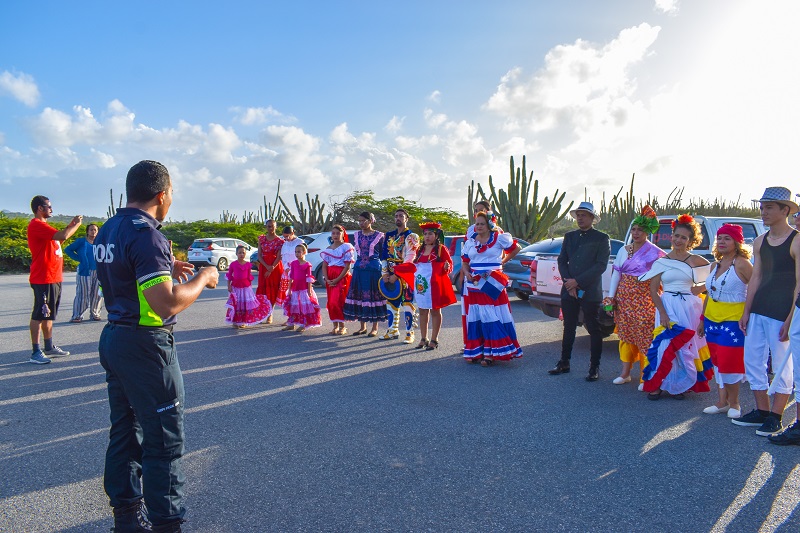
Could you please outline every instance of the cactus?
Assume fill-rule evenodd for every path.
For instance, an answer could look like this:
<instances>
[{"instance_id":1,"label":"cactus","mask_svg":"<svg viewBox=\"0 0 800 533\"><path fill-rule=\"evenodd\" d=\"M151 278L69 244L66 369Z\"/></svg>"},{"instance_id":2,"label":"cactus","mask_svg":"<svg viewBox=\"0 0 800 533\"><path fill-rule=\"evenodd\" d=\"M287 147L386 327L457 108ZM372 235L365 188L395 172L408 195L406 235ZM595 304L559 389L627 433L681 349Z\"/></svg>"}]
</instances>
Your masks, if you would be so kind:
<instances>
[{"instance_id":1,"label":"cactus","mask_svg":"<svg viewBox=\"0 0 800 533\"><path fill-rule=\"evenodd\" d=\"M468 221L472 221L474 217L474 211L473 207L476 201L484 200L488 199L480 183L475 187L474 179L468 187L468 204L467 209Z\"/></svg>"},{"instance_id":2,"label":"cactus","mask_svg":"<svg viewBox=\"0 0 800 533\"><path fill-rule=\"evenodd\" d=\"M325 214L325 205L320 202L318 193L312 200L307 192L306 199L307 204L299 200L296 194L294 195L295 205L297 209L298 217L293 214L283 199L279 197L281 203L285 214L289 219L294 227L302 234L315 233L329 230L333 224L332 213Z\"/></svg>"},{"instance_id":3,"label":"cactus","mask_svg":"<svg viewBox=\"0 0 800 533\"><path fill-rule=\"evenodd\" d=\"M559 193L557 188L551 200L547 195L539 203L539 181L533 179L533 170L528 177L526 166L526 157L523 156L522 167L515 170L513 155L510 159L510 179L507 191L495 188L493 177L489 176L490 201L497 215L500 226L513 235L531 242L538 241L547 236L550 229L556 221L564 217L573 205L572 201L562 212L561 207L567 192ZM479 187L478 192L483 192Z\"/></svg>"},{"instance_id":4,"label":"cactus","mask_svg":"<svg viewBox=\"0 0 800 533\"><path fill-rule=\"evenodd\" d=\"M221 224L237 224L237 215L229 213L226 209L219 217Z\"/></svg>"},{"instance_id":5,"label":"cactus","mask_svg":"<svg viewBox=\"0 0 800 533\"><path fill-rule=\"evenodd\" d=\"M107 218L112 218L116 213L116 209L122 207L123 196L121 192L120 196L119 203L117 208L114 207L114 200L113 189L110 189L110 204L107 211Z\"/></svg>"}]
</instances>

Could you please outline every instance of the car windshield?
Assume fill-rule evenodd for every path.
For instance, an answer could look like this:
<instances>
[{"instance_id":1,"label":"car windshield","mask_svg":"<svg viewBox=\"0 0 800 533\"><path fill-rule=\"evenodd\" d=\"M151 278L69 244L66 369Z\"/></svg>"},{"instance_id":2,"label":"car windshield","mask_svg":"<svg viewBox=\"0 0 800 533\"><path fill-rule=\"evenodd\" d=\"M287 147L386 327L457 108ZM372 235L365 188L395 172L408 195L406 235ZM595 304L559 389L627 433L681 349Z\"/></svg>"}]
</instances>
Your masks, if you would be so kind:
<instances>
[{"instance_id":1,"label":"car windshield","mask_svg":"<svg viewBox=\"0 0 800 533\"><path fill-rule=\"evenodd\" d=\"M559 238L554 239L547 239L530 245L523 248L520 253L551 253L555 254L560 253L563 239Z\"/></svg>"}]
</instances>

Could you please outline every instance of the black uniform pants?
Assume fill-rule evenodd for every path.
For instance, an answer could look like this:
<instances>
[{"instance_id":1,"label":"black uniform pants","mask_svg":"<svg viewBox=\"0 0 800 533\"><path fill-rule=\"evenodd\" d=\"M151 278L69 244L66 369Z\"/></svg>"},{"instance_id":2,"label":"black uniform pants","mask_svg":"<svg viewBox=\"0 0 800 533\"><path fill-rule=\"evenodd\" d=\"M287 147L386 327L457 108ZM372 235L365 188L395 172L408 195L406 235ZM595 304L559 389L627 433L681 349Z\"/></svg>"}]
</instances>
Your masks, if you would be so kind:
<instances>
[{"instance_id":1,"label":"black uniform pants","mask_svg":"<svg viewBox=\"0 0 800 533\"><path fill-rule=\"evenodd\" d=\"M562 296L561 301L564 328L563 332L561 360L569 363L576 334L580 311L583 310L583 320L590 335L590 366L599 366L602 352L603 336L597 317L601 302L586 301L582 299L577 299L570 296Z\"/></svg>"},{"instance_id":2,"label":"black uniform pants","mask_svg":"<svg viewBox=\"0 0 800 533\"><path fill-rule=\"evenodd\" d=\"M182 519L185 513L183 502L184 476L181 463L184 452L184 429L183 425L184 401L183 380L177 357L172 334L169 329L134 327L108 323L102 332L99 345L100 362L106 371L111 423L104 475L104 487L113 507L124 507L144 498L150 520L155 525L165 524Z\"/></svg>"}]
</instances>

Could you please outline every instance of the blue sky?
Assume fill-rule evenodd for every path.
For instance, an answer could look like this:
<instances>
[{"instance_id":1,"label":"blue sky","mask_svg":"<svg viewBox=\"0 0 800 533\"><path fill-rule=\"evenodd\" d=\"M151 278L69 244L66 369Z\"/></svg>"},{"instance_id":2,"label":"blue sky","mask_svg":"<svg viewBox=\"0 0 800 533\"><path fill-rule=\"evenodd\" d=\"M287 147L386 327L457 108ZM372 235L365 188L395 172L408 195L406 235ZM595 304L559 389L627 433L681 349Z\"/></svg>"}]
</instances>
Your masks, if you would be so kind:
<instances>
[{"instance_id":1,"label":"blue sky","mask_svg":"<svg viewBox=\"0 0 800 533\"><path fill-rule=\"evenodd\" d=\"M675 187L685 187L684 197L756 199L767 185L786 185L795 190L799 111L793 96L800 80L796 67L800 43L792 24L800 14L796 1L681 0L535 1L495 2L141 2L134 4L95 2L3 2L0 6L0 208L24 212L33 194L46 194L61 214L102 215L107 209L109 188L122 193L126 170L139 159L158 159L169 167L177 194L170 217L177 220L216 219L222 211L255 211L280 178L285 198L317 192L324 201L360 189L374 190L379 197L401 194L429 206L444 206L465 212L467 186L472 178L486 183L489 173L504 184L510 156L526 156L545 193L560 189L574 199L609 197L637 173L636 193L666 195Z\"/></svg>"}]
</instances>

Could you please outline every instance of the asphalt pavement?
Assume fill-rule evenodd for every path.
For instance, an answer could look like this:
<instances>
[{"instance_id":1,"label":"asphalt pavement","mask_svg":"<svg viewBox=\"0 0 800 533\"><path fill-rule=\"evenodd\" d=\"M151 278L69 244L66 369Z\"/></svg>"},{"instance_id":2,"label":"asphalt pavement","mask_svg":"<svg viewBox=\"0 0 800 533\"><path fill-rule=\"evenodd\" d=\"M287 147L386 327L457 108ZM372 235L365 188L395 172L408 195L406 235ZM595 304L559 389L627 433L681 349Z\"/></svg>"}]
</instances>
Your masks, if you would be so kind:
<instances>
[{"instance_id":1,"label":"asphalt pavement","mask_svg":"<svg viewBox=\"0 0 800 533\"><path fill-rule=\"evenodd\" d=\"M277 325L235 330L223 324L226 290L221 288L204 291L197 303L180 315L175 336L186 385L187 481L187 532L451 532L522 531L615 532L800 531L800 448L772 446L752 428L734 427L724 415L704 415L701 410L715 401L717 392L651 402L636 390L636 382L618 387L610 383L620 370L615 336L605 342L600 382L584 381L588 363L588 335L579 332L570 375L548 376L547 371L558 359L562 325L513 297L512 310L525 357L486 368L462 361L459 307L446 308L440 350L423 352L397 341L329 335L331 325L323 309L323 326L301 334L281 331ZM103 322L69 323L76 280L67 274L54 340L73 354L43 366L27 364L30 350L28 327L32 294L25 275L0 275L0 493L0 532L108 532L113 516L102 487L103 462L109 424L104 377L96 349ZM741 395L744 410L753 408L752 394L745 385ZM794 418L794 404L784 418Z\"/></svg>"}]
</instances>

